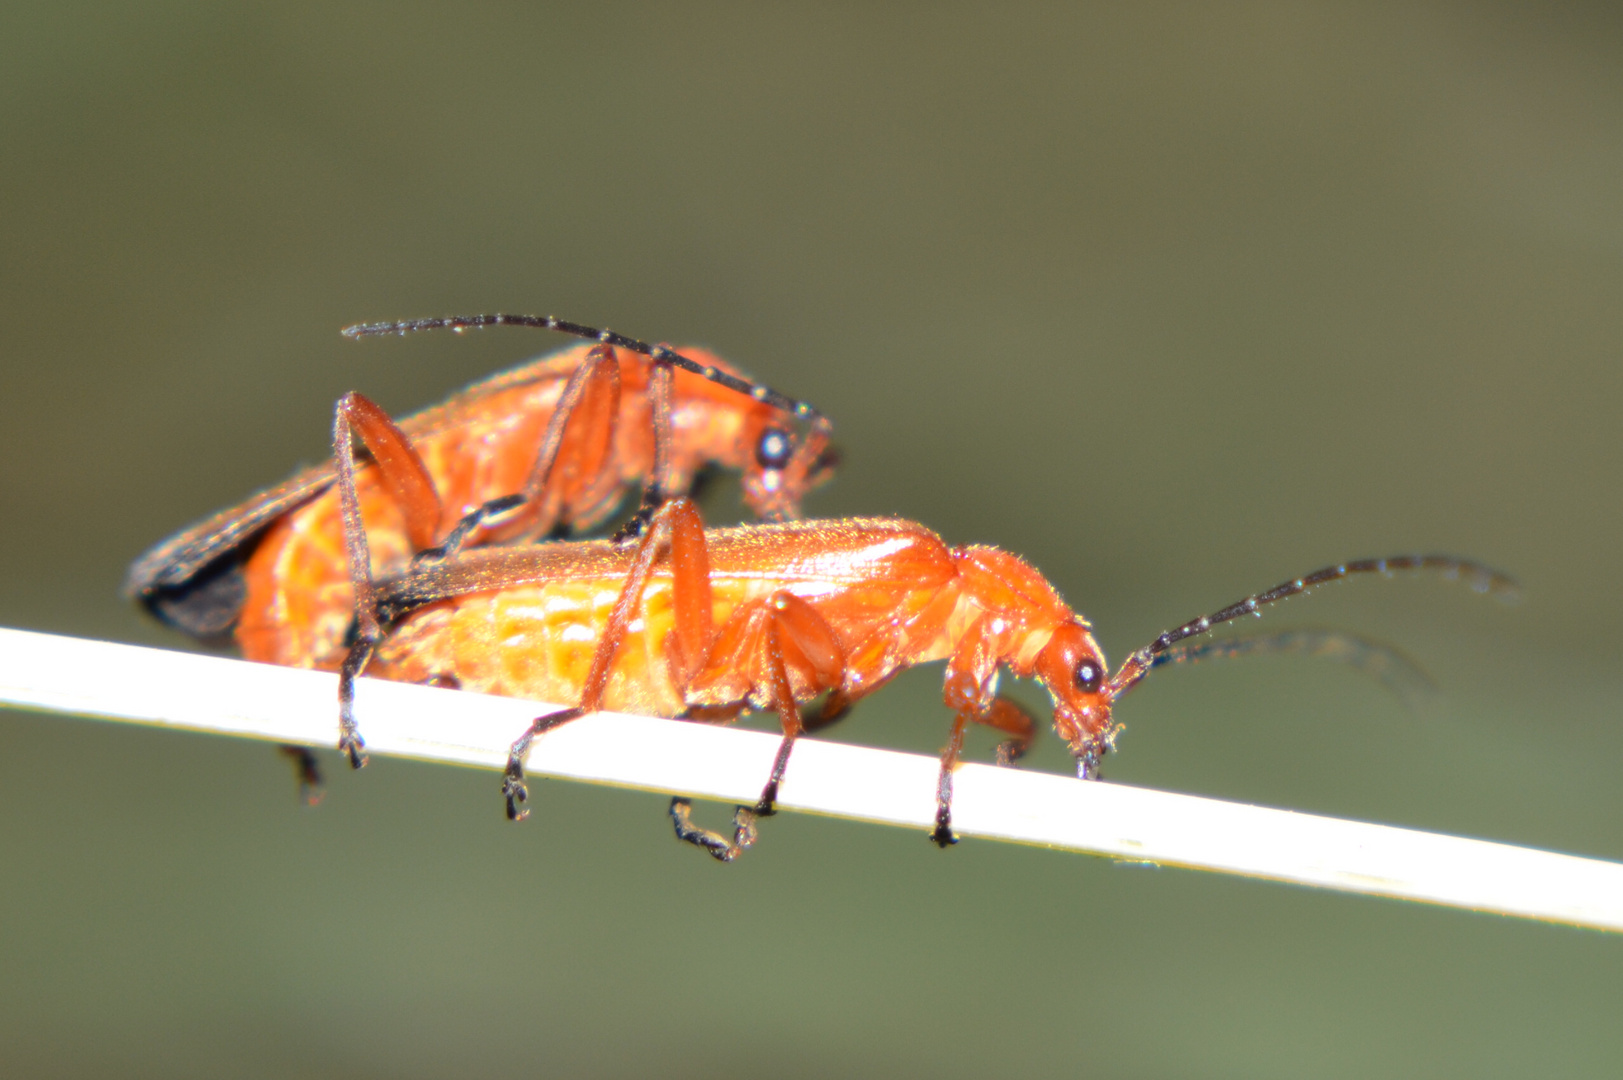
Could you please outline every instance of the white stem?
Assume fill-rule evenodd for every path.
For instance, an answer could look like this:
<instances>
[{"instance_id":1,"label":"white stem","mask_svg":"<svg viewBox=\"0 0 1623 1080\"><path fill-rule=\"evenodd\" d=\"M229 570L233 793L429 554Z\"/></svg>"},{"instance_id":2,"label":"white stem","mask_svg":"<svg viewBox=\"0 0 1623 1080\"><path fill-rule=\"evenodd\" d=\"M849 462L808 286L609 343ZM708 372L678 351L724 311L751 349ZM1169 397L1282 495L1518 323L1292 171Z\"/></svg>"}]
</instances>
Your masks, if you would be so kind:
<instances>
[{"instance_id":1,"label":"white stem","mask_svg":"<svg viewBox=\"0 0 1623 1080\"><path fill-rule=\"evenodd\" d=\"M1623 864L1487 842L1052 775L966 764L955 775L954 823L960 834L1067 848L1116 858L1233 873L1606 929L1623 931ZM338 740L335 675L0 628L0 704L327 747ZM533 773L746 803L753 800L770 769L778 738L770 734L605 712L571 723L537 741L528 764ZM363 679L357 691L357 715L371 752L500 769L510 741L546 707L525 701ZM798 744L781 790L780 807L926 829L933 823L937 763L934 758L807 739Z\"/></svg>"}]
</instances>

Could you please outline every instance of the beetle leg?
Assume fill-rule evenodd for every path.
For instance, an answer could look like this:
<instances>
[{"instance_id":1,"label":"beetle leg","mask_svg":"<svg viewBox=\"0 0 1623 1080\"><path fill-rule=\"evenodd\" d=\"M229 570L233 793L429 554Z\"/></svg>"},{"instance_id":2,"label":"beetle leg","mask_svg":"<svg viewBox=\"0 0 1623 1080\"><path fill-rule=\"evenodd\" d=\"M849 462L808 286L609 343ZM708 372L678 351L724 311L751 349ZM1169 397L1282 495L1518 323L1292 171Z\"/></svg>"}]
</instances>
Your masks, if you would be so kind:
<instances>
[{"instance_id":1,"label":"beetle leg","mask_svg":"<svg viewBox=\"0 0 1623 1080\"><path fill-rule=\"evenodd\" d=\"M1009 767L1015 765L1028 751L1035 737L1038 727L1037 721L1024 707L999 694L985 714L971 718L977 722L1011 736L998 744L995 751L998 766Z\"/></svg>"},{"instance_id":2,"label":"beetle leg","mask_svg":"<svg viewBox=\"0 0 1623 1080\"><path fill-rule=\"evenodd\" d=\"M953 791L953 775L961 755L965 732L970 716L961 712L955 715L947 747L942 751L936 800L937 804L935 826L931 833L931 840L943 848L956 844L958 839L951 826L951 803Z\"/></svg>"},{"instance_id":3,"label":"beetle leg","mask_svg":"<svg viewBox=\"0 0 1623 1080\"><path fill-rule=\"evenodd\" d=\"M803 729L798 708L784 663L782 640L776 621L769 617L765 639L765 654L771 699L770 707L779 714L782 736L767 783L763 788L755 808L757 816L772 816L776 812L775 803L793 745Z\"/></svg>"},{"instance_id":4,"label":"beetle leg","mask_svg":"<svg viewBox=\"0 0 1623 1080\"><path fill-rule=\"evenodd\" d=\"M407 535L416 549L427 548L434 543L439 527L442 509L437 489L420 456L405 435L379 406L358 392L350 392L338 401L335 412L334 454L341 494L346 487L352 495L355 488L352 437L358 435L371 455L385 486L404 516Z\"/></svg>"},{"instance_id":5,"label":"beetle leg","mask_svg":"<svg viewBox=\"0 0 1623 1080\"><path fill-rule=\"evenodd\" d=\"M757 837L757 814L753 809L742 806L735 807L733 837L730 841L720 833L692 824L691 819L692 806L690 800L678 797L672 799L669 810L678 839L691 843L706 851L719 861L730 862L754 844Z\"/></svg>"},{"instance_id":6,"label":"beetle leg","mask_svg":"<svg viewBox=\"0 0 1623 1080\"><path fill-rule=\"evenodd\" d=\"M786 662L811 683L811 691L839 687L844 677L844 654L830 627L809 603L787 592L780 592L771 599L766 648L773 700L771 705L780 715L783 737L767 784L755 809L758 815L767 816L774 813L777 796L793 745L804 729L794 689L789 679Z\"/></svg>"},{"instance_id":7,"label":"beetle leg","mask_svg":"<svg viewBox=\"0 0 1623 1080\"><path fill-rule=\"evenodd\" d=\"M996 747L996 761L999 766L1011 766L1021 758L1029 748L1037 730L1036 721L1023 707L1002 696L995 696L985 710L964 709L956 713L948 744L941 754L941 768L938 779L936 824L930 836L933 841L944 848L958 842L951 826L951 803L953 791L953 774L960 760L967 726L972 721L1011 735Z\"/></svg>"},{"instance_id":8,"label":"beetle leg","mask_svg":"<svg viewBox=\"0 0 1623 1080\"><path fill-rule=\"evenodd\" d=\"M756 807L756 814L767 817L774 813L776 799L794 742L805 731L789 669L793 668L812 693L841 686L845 667L844 652L828 624L807 601L781 590L767 602L767 630L764 643L771 699L768 707L779 713L783 735L770 777Z\"/></svg>"},{"instance_id":9,"label":"beetle leg","mask_svg":"<svg viewBox=\"0 0 1623 1080\"><path fill-rule=\"evenodd\" d=\"M369 551L355 478L353 436L359 433L406 518L407 531L415 547L426 547L433 542L441 510L438 495L419 455L383 410L359 393L351 392L338 401L334 421L334 454L350 578L354 593L356 640L343 661L339 682L340 732L339 747L357 770L366 763L365 745L353 716L354 680L366 666L381 637Z\"/></svg>"},{"instance_id":10,"label":"beetle leg","mask_svg":"<svg viewBox=\"0 0 1623 1080\"><path fill-rule=\"evenodd\" d=\"M625 582L608 618L585 677L581 698L575 707L538 717L512 745L502 786L509 819L522 820L527 814L523 761L535 737L558 726L601 709L614 662L631 621L641 606L642 596L655 565L666 547L672 566L676 633L685 655L703 657L708 649L711 607L708 562L701 519L694 505L684 497L669 501L657 511L639 543Z\"/></svg>"},{"instance_id":11,"label":"beetle leg","mask_svg":"<svg viewBox=\"0 0 1623 1080\"><path fill-rule=\"evenodd\" d=\"M673 807L672 814L678 838L697 845L724 861L730 861L754 842L756 818L773 815L779 790L795 743L805 729L797 699L839 687L845 675L846 655L832 629L810 603L785 590L755 601L739 609L719 634L690 690L703 701L704 689L759 702L759 707L779 713L782 736L769 777L755 806L735 810L735 838L730 844L720 834L691 825L689 807Z\"/></svg>"},{"instance_id":12,"label":"beetle leg","mask_svg":"<svg viewBox=\"0 0 1623 1080\"><path fill-rule=\"evenodd\" d=\"M654 347L648 392L651 413L654 453L649 479L644 488L639 508L612 536L617 543L639 536L657 509L674 494L672 424L674 369L669 359L670 349L664 344Z\"/></svg>"},{"instance_id":13,"label":"beetle leg","mask_svg":"<svg viewBox=\"0 0 1623 1080\"><path fill-rule=\"evenodd\" d=\"M522 492L524 503L534 507L529 529L543 534L567 519L583 491L600 476L611 447L619 412L621 391L619 362L611 346L599 345L591 349L567 381L545 431L533 465Z\"/></svg>"},{"instance_id":14,"label":"beetle leg","mask_svg":"<svg viewBox=\"0 0 1623 1080\"><path fill-rule=\"evenodd\" d=\"M311 749L301 745L286 744L279 747L280 752L292 760L300 787L300 798L305 805L313 807L320 803L324 794L324 786L318 761Z\"/></svg>"},{"instance_id":15,"label":"beetle leg","mask_svg":"<svg viewBox=\"0 0 1623 1080\"><path fill-rule=\"evenodd\" d=\"M512 744L504 774L502 790L506 803L506 811L509 821L520 821L528 816L527 802L528 793L524 778L523 760L535 738L561 725L596 710L577 707L543 715L535 719L527 730Z\"/></svg>"},{"instance_id":16,"label":"beetle leg","mask_svg":"<svg viewBox=\"0 0 1623 1080\"><path fill-rule=\"evenodd\" d=\"M367 761L364 738L360 735L354 715L355 680L374 655L380 639L376 630L376 619L373 618L374 634L369 637L360 633L347 652L340 669L338 694L340 717L340 737L338 748L347 755L353 769L363 768Z\"/></svg>"},{"instance_id":17,"label":"beetle leg","mask_svg":"<svg viewBox=\"0 0 1623 1080\"><path fill-rule=\"evenodd\" d=\"M439 545L418 551L413 559L413 567L426 562L442 561L456 554L474 533L492 519L499 518L524 505L524 497L521 493L488 500L465 515Z\"/></svg>"},{"instance_id":18,"label":"beetle leg","mask_svg":"<svg viewBox=\"0 0 1623 1080\"><path fill-rule=\"evenodd\" d=\"M999 655L993 621L989 616L983 615L969 626L949 659L944 684L944 701L955 713L949 740L941 755L941 766L938 780L936 822L931 834L932 841L944 848L958 841L951 827L951 805L954 772L961 756L966 729L970 722L983 722L1007 731L1007 724L1018 737L1019 721L1006 709L999 709L996 682Z\"/></svg>"}]
</instances>

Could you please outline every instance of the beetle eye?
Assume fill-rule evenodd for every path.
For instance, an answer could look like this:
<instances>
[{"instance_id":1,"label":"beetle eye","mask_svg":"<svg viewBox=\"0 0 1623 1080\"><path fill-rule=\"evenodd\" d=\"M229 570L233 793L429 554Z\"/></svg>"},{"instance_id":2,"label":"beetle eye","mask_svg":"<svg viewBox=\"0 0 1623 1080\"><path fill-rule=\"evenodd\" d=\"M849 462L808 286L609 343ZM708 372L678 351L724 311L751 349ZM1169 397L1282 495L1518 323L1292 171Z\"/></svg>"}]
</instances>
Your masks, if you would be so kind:
<instances>
[{"instance_id":1,"label":"beetle eye","mask_svg":"<svg viewBox=\"0 0 1623 1080\"><path fill-rule=\"evenodd\" d=\"M763 469L772 470L782 470L788 465L793 451L792 441L788 433L780 429L768 428L761 433L756 450L756 460Z\"/></svg>"},{"instance_id":2,"label":"beetle eye","mask_svg":"<svg viewBox=\"0 0 1623 1080\"><path fill-rule=\"evenodd\" d=\"M1099 691L1104 678L1104 671L1102 665L1095 659L1088 657L1084 657L1077 664L1074 670L1074 682L1077 689L1082 692L1091 694Z\"/></svg>"}]
</instances>

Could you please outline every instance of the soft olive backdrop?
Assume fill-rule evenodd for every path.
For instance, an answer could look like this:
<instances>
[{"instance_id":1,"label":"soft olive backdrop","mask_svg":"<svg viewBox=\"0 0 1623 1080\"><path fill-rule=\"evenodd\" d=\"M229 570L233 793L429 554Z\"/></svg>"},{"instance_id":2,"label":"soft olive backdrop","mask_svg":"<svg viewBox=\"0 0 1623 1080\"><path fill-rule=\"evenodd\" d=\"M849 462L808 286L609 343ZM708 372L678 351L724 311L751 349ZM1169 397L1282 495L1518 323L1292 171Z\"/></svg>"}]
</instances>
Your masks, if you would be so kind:
<instances>
[{"instance_id":1,"label":"soft olive backdrop","mask_svg":"<svg viewBox=\"0 0 1623 1080\"><path fill-rule=\"evenodd\" d=\"M4 624L183 647L117 596L124 565L156 539L326 453L331 402L352 387L401 412L562 342L516 330L348 344L335 331L351 321L500 308L551 312L656 339L707 344L835 417L847 465L808 508L817 514L897 513L1028 556L1090 617L1116 658L1167 626L1330 560L1419 549L1468 553L1520 575L1527 600L1510 609L1433 580L1359 581L1286 606L1270 624L1339 626L1392 641L1434 673L1444 697L1418 715L1333 663L1275 657L1156 674L1128 703L1113 779L1623 858L1623 561L1618 560L1623 446L1623 22L1605 5L1558 15L1487 6L891 7L172 4L8 5L0 14L0 608ZM942 853L913 833L792 816L775 819L750 858L725 868L673 843L657 796L545 783L526 827L504 823L493 775L381 760L360 776L337 774L319 811L297 807L286 767L261 745L7 712L0 719L0 1063L10 1075L439 1077L472 1075L1296 1077L1606 1075L1623 1056L1623 937L978 842ZM842 738L933 751L947 728L934 669L909 676L859 709ZM717 521L738 513L734 490L711 500ZM1051 738L1032 767L1067 767Z\"/></svg>"}]
</instances>

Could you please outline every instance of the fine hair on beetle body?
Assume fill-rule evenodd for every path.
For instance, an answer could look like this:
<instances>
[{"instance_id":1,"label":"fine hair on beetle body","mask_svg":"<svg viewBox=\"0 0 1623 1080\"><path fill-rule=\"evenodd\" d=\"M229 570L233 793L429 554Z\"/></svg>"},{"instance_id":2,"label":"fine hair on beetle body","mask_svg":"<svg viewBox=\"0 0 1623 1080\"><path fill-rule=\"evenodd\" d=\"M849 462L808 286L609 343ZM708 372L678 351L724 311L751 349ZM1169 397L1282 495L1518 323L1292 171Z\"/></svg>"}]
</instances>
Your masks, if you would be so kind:
<instances>
[{"instance_id":1,"label":"fine hair on beetle body","mask_svg":"<svg viewBox=\"0 0 1623 1080\"><path fill-rule=\"evenodd\" d=\"M535 736L598 709L724 722L751 708L777 712L783 732L778 752L755 807L739 808L731 838L693 825L685 799L672 802L677 834L726 861L755 841L757 817L772 813L794 743L809 727L838 716L908 666L945 660L944 699L954 716L940 766L933 840L943 846L956 842L951 823L952 780L969 723L986 725L1004 736L998 760L1011 763L1029 746L1038 726L1029 713L995 691L999 670L1038 681L1053 701L1052 726L1074 756L1080 778L1093 778L1117 735L1114 704L1180 643L1277 601L1349 575L1419 569L1464 578L1481 592L1509 593L1512 582L1484 566L1445 556L1408 556L1342 563L1287 582L1164 633L1110 672L1089 625L1036 570L1012 554L987 546L950 546L920 524L883 517L705 529L691 501L677 497L657 509L637 543L601 541L433 553L402 573L369 585L374 605L341 674L341 723L354 736L353 679L364 669L387 678L553 701L574 701L575 706L539 717L513 744L502 786L510 818L526 815L523 761ZM821 698L822 706L808 719L801 706Z\"/></svg>"}]
</instances>

